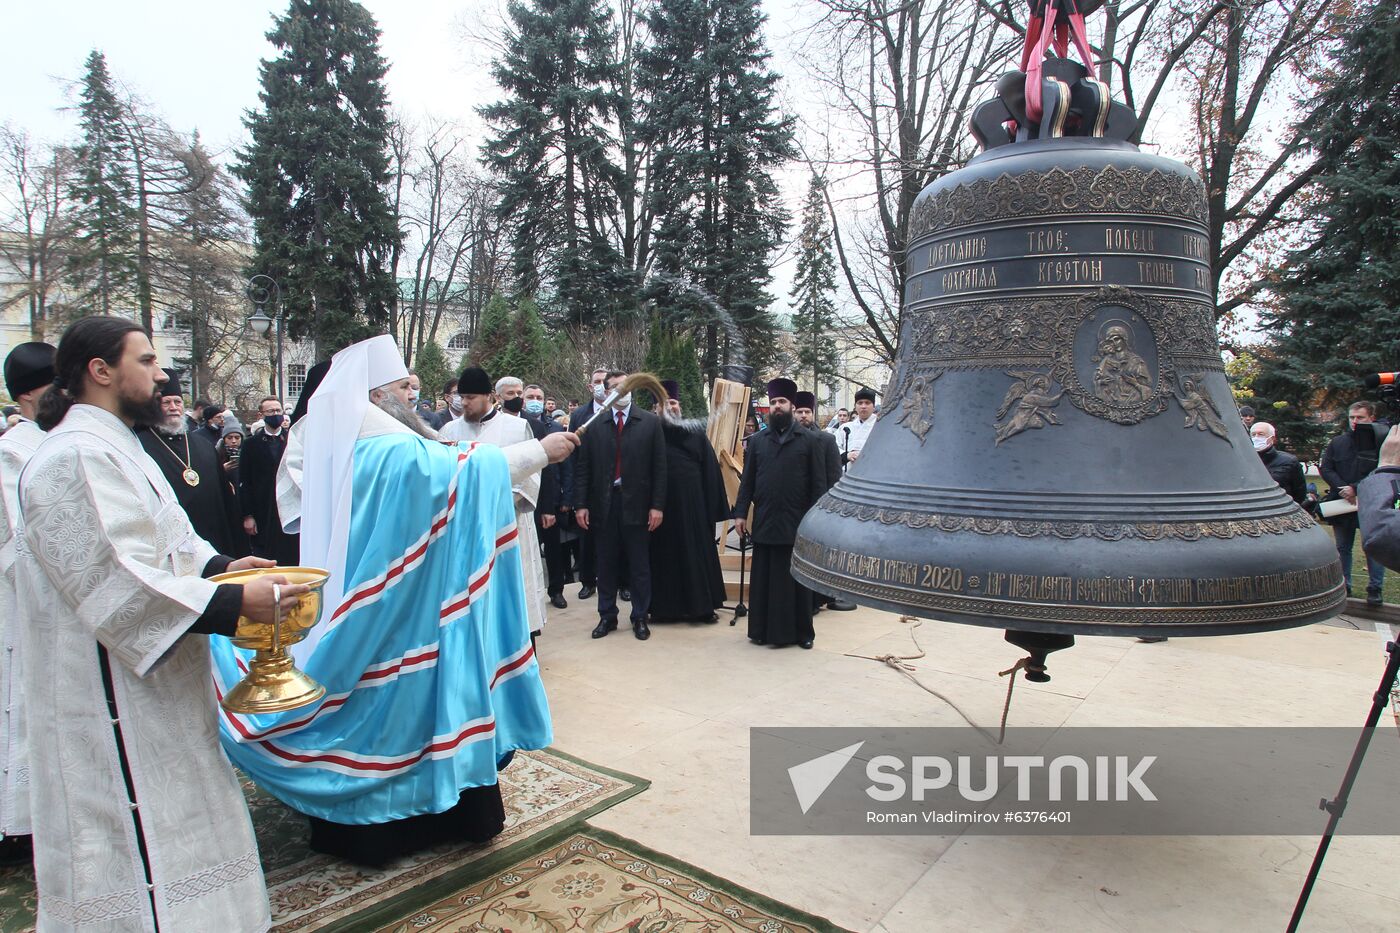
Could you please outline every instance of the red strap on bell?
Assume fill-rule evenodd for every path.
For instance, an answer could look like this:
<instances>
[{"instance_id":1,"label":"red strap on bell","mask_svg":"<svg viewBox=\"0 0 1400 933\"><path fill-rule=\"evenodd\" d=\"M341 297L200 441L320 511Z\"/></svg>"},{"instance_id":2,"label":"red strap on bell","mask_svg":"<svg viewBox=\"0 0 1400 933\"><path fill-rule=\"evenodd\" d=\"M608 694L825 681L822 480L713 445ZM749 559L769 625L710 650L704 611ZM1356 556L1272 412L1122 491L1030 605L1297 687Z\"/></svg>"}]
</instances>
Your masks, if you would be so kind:
<instances>
[{"instance_id":1,"label":"red strap on bell","mask_svg":"<svg viewBox=\"0 0 1400 933\"><path fill-rule=\"evenodd\" d=\"M1033 9L1027 26L1021 69L1026 75L1026 115L1031 122L1038 122L1043 116L1042 82L1043 63L1052 41L1059 57L1067 57L1070 38L1078 50L1086 68L1093 73L1094 61L1088 41L1083 15L1079 11L1075 0L1045 0L1044 5Z\"/></svg>"}]
</instances>

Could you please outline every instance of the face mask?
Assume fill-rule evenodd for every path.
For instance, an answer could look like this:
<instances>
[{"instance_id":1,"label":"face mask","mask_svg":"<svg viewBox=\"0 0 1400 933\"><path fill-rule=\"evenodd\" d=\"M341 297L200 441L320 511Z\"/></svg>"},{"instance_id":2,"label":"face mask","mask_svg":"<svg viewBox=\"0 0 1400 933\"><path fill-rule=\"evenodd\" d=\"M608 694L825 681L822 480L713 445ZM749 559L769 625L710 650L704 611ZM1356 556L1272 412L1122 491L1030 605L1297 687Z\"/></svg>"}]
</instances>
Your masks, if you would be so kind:
<instances>
[{"instance_id":1,"label":"face mask","mask_svg":"<svg viewBox=\"0 0 1400 933\"><path fill-rule=\"evenodd\" d=\"M411 404L416 405L420 399L420 390L410 390L409 399Z\"/></svg>"},{"instance_id":2,"label":"face mask","mask_svg":"<svg viewBox=\"0 0 1400 933\"><path fill-rule=\"evenodd\" d=\"M503 401L501 406L504 411L513 414L518 414L524 408L524 401L522 397L517 396Z\"/></svg>"},{"instance_id":3,"label":"face mask","mask_svg":"<svg viewBox=\"0 0 1400 933\"><path fill-rule=\"evenodd\" d=\"M619 396L614 402L614 407L620 410L626 408L631 403L631 393Z\"/></svg>"},{"instance_id":4,"label":"face mask","mask_svg":"<svg viewBox=\"0 0 1400 933\"><path fill-rule=\"evenodd\" d=\"M285 415L279 414L274 415L268 415L263 418L264 423L267 428L271 430L277 430L283 423Z\"/></svg>"},{"instance_id":5,"label":"face mask","mask_svg":"<svg viewBox=\"0 0 1400 933\"><path fill-rule=\"evenodd\" d=\"M598 384L593 386L593 397L596 401L601 402L605 399L608 393L608 390L605 383L603 384Z\"/></svg>"},{"instance_id":6,"label":"face mask","mask_svg":"<svg viewBox=\"0 0 1400 933\"><path fill-rule=\"evenodd\" d=\"M1265 437L1251 435L1252 445L1256 451L1262 452L1268 449L1272 446L1272 441Z\"/></svg>"},{"instance_id":7,"label":"face mask","mask_svg":"<svg viewBox=\"0 0 1400 933\"><path fill-rule=\"evenodd\" d=\"M463 410L463 403L460 395L454 394L448 398L448 408L453 415L460 416Z\"/></svg>"},{"instance_id":8,"label":"face mask","mask_svg":"<svg viewBox=\"0 0 1400 933\"><path fill-rule=\"evenodd\" d=\"M538 415L543 413L545 405L543 401L535 399L525 401L524 410L531 415Z\"/></svg>"}]
</instances>

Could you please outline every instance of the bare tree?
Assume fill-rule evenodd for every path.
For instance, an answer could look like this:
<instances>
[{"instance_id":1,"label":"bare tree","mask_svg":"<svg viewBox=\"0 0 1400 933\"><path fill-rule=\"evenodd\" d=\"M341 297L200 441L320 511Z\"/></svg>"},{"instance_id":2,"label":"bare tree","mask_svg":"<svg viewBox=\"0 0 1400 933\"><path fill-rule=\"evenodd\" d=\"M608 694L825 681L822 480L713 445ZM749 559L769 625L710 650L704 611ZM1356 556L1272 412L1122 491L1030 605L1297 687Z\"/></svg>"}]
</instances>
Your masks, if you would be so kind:
<instances>
[{"instance_id":1,"label":"bare tree","mask_svg":"<svg viewBox=\"0 0 1400 933\"><path fill-rule=\"evenodd\" d=\"M808 152L815 171L833 180L827 194L838 263L866 326L859 330L879 358L893 362L901 330L908 223L915 198L928 183L960 166L973 153L966 127L971 109L985 94L989 83L1009 64L1015 38L999 28L995 14L975 0L820 0L824 12L810 39L807 58L814 76L829 90L839 123L820 134L822 152Z\"/></svg>"},{"instance_id":2,"label":"bare tree","mask_svg":"<svg viewBox=\"0 0 1400 933\"><path fill-rule=\"evenodd\" d=\"M72 165L71 153L63 148L42 149L23 132L6 126L0 128L0 203L5 211L0 217L0 259L16 273L19 287L0 296L0 310L22 303L26 308L32 340L46 340L54 312L50 300L61 282L66 242L72 231L66 213L66 176Z\"/></svg>"},{"instance_id":3,"label":"bare tree","mask_svg":"<svg viewBox=\"0 0 1400 933\"><path fill-rule=\"evenodd\" d=\"M447 315L463 316L467 337L472 339L482 309L492 293L500 289L505 276L502 231L492 212L496 198L494 187L473 168L469 149L459 128L450 123L432 123L422 144L406 141L403 173L408 187L399 207L400 227L406 231L412 265L411 289L399 304L393 330L409 362L425 343L436 340Z\"/></svg>"}]
</instances>

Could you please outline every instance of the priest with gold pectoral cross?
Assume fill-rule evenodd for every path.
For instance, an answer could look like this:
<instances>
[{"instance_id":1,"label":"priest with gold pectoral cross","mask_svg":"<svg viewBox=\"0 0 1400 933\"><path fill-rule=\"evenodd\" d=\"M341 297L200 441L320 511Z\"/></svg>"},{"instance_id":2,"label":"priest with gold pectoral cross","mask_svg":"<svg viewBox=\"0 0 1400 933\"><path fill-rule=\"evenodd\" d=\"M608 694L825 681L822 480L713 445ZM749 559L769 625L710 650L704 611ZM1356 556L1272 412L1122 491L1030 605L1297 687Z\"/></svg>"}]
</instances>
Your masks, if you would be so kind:
<instances>
[{"instance_id":1,"label":"priest with gold pectoral cross","mask_svg":"<svg viewBox=\"0 0 1400 933\"><path fill-rule=\"evenodd\" d=\"M187 431L181 387L175 371L167 367L164 371L168 378L161 388L162 419L159 424L137 429L137 435L145 451L155 462L170 484L196 532L222 554L238 558L250 554L249 542L241 526L241 512L232 487L220 465L216 450L202 431Z\"/></svg>"}]
</instances>

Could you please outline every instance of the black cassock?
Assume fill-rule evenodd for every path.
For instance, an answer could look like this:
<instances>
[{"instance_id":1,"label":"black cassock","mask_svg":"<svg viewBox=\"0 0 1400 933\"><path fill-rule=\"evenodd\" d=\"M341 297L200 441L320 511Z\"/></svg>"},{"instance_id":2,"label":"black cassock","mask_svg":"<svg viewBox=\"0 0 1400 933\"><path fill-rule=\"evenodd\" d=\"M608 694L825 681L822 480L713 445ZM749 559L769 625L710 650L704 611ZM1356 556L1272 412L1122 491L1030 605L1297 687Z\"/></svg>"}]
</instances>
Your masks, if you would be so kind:
<instances>
[{"instance_id":1,"label":"black cassock","mask_svg":"<svg viewBox=\"0 0 1400 933\"><path fill-rule=\"evenodd\" d=\"M241 510L213 445L200 432L166 435L151 428L141 428L137 433L143 448L156 463L172 487L180 504L188 516L195 531L221 554L237 558L250 554L249 542L241 526ZM185 481L186 457L200 481L193 487Z\"/></svg>"},{"instance_id":2,"label":"black cassock","mask_svg":"<svg viewBox=\"0 0 1400 933\"><path fill-rule=\"evenodd\" d=\"M813 639L811 591L797 583L791 574L791 559L797 528L803 516L828 488L828 457L816 432L796 424L781 434L772 428L752 436L746 448L743 475L733 515L744 518L751 502L755 510L750 534L753 542L752 585L749 596L748 637L776 645L800 643Z\"/></svg>"},{"instance_id":3,"label":"black cassock","mask_svg":"<svg viewBox=\"0 0 1400 933\"><path fill-rule=\"evenodd\" d=\"M653 622L680 621L713 621L715 610L724 603L725 589L715 538L715 524L728 518L729 504L715 453L704 433L663 421L667 459L667 492L662 524L650 537L652 588L651 614Z\"/></svg>"}]
</instances>

